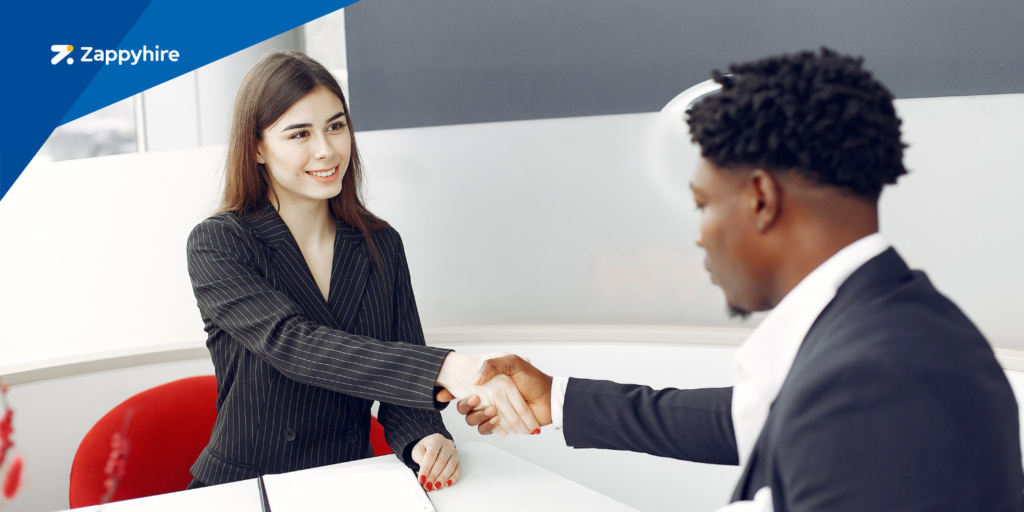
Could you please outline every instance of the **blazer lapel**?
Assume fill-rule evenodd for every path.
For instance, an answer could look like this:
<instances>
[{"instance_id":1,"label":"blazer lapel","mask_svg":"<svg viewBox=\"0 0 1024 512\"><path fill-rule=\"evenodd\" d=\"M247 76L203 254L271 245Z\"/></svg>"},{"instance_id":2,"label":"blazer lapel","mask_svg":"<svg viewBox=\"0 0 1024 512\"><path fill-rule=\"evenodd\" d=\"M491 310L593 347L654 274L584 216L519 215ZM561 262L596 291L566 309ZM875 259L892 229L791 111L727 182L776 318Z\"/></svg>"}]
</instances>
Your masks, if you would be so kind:
<instances>
[{"instance_id":1,"label":"blazer lapel","mask_svg":"<svg viewBox=\"0 0 1024 512\"><path fill-rule=\"evenodd\" d=\"M332 316L336 318L340 329L349 332L353 326L360 308L370 266L370 262L362 233L342 220L338 220L328 305Z\"/></svg>"},{"instance_id":2,"label":"blazer lapel","mask_svg":"<svg viewBox=\"0 0 1024 512\"><path fill-rule=\"evenodd\" d=\"M272 205L268 205L258 216L248 219L256 235L260 238L273 250L270 260L272 266L281 278L278 282L307 314L311 321L334 328L338 328L338 323L325 301L293 236ZM337 253L333 264L337 265ZM337 252L337 237L335 251Z\"/></svg>"},{"instance_id":3,"label":"blazer lapel","mask_svg":"<svg viewBox=\"0 0 1024 512\"><path fill-rule=\"evenodd\" d=\"M791 386L790 382L800 374L812 354L821 347L833 328L842 322L842 315L851 308L854 302L876 295L879 289L890 287L901 281L912 278L911 271L894 249L890 247L855 270L839 288L834 299L830 302L814 322L801 344L792 366L779 392L779 397L785 396ZM757 467L762 465L758 458L769 452L768 441L768 432L774 428L772 412L770 412L749 460L743 471L732 497L733 502L745 499L751 499L758 489L752 488L759 481L767 477L763 468L755 480L753 473Z\"/></svg>"}]
</instances>

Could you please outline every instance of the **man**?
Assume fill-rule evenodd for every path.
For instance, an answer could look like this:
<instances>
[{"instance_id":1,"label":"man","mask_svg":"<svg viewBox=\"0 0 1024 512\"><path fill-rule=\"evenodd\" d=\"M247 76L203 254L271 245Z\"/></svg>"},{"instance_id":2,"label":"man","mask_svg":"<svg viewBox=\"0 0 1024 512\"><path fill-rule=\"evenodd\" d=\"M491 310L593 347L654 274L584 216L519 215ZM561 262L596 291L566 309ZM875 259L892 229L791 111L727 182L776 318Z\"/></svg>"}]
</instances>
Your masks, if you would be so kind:
<instances>
[{"instance_id":1,"label":"man","mask_svg":"<svg viewBox=\"0 0 1024 512\"><path fill-rule=\"evenodd\" d=\"M655 391L648 387L591 380L549 377L515 355L488 361L481 370L481 383L496 375L510 376L540 422L562 428L568 446L628 450L700 462L745 465L728 510L823 511L1024 510L1024 490L1017 407L1013 393L986 340L956 306L937 291L921 271L911 271L878 231L878 200L883 186L904 173L899 125L890 93L860 66L862 61L825 49L730 66L731 76L713 75L723 88L688 111L690 131L702 154L690 184L702 216L696 243L706 251L706 267L735 315L772 310L734 355L733 388ZM472 396L459 402L459 409L482 434L501 429L492 407L472 411L480 402Z\"/></svg>"}]
</instances>

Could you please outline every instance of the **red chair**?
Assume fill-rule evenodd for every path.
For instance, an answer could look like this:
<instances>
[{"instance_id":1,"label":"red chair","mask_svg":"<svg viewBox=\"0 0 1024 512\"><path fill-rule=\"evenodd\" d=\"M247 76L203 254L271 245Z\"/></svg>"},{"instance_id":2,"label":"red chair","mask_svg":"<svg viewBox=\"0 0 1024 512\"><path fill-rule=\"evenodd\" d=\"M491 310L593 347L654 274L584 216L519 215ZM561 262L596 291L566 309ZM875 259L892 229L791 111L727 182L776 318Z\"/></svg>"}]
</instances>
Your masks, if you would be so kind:
<instances>
[{"instance_id":1,"label":"red chair","mask_svg":"<svg viewBox=\"0 0 1024 512\"><path fill-rule=\"evenodd\" d=\"M111 441L114 434L122 430L126 413L132 409L132 415L125 435L131 444L124 476L110 501L118 501L184 490L192 479L189 469L208 442L217 415L215 407L217 392L215 376L202 376L182 379L141 392L119 404L96 423L80 444L71 467L69 498L70 507L74 508L99 504L106 491L104 484L106 478L105 469L111 450ZM392 453L384 439L383 428L375 417L371 417L370 441L376 456Z\"/></svg>"}]
</instances>

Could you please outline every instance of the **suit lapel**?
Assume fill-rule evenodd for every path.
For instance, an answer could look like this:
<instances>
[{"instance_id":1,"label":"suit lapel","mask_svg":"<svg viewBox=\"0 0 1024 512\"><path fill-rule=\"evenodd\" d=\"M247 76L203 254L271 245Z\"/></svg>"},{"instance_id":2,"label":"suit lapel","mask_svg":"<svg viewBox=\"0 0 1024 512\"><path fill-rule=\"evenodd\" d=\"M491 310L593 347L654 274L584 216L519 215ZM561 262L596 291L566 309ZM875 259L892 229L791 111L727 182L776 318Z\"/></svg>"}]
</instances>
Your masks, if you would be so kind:
<instances>
[{"instance_id":1,"label":"suit lapel","mask_svg":"<svg viewBox=\"0 0 1024 512\"><path fill-rule=\"evenodd\" d=\"M835 297L819 315L805 337L776 399L785 395L790 386L790 382L798 378L808 360L825 342L833 328L840 323L845 312L849 310L855 302L877 295L879 291L893 286L900 281L912 278L911 271L895 250L891 247L855 270L839 288ZM754 488L755 480L768 479L759 457L768 457L773 447L769 447L767 439L774 427L774 402L753 450L750 459L744 469L732 496L732 501L749 500L760 487ZM755 477L753 473L758 470L762 472ZM785 427L779 424L780 429Z\"/></svg>"},{"instance_id":2,"label":"suit lapel","mask_svg":"<svg viewBox=\"0 0 1024 512\"><path fill-rule=\"evenodd\" d=\"M288 228L272 206L268 205L259 215L249 220L256 235L260 238L273 250L270 261L273 268L280 277L277 281L306 313L309 319L319 324L338 329L338 323L325 301L295 240ZM337 253L333 261L337 264Z\"/></svg>"},{"instance_id":3,"label":"suit lapel","mask_svg":"<svg viewBox=\"0 0 1024 512\"><path fill-rule=\"evenodd\" d=\"M362 233L343 221L338 220L328 305L332 316L336 318L340 329L350 332L359 312L369 270L369 261Z\"/></svg>"}]
</instances>

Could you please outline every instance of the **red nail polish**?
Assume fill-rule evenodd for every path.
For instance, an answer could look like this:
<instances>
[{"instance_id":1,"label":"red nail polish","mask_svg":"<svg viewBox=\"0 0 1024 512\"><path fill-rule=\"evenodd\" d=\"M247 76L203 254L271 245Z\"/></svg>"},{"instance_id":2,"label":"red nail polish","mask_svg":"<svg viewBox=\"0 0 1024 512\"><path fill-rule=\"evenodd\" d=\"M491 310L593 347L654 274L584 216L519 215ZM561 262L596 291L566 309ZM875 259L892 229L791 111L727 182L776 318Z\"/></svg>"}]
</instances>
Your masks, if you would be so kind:
<instances>
[{"instance_id":1,"label":"red nail polish","mask_svg":"<svg viewBox=\"0 0 1024 512\"><path fill-rule=\"evenodd\" d=\"M531 434L532 435L537 435L542 431L539 429L534 429Z\"/></svg>"},{"instance_id":2,"label":"red nail polish","mask_svg":"<svg viewBox=\"0 0 1024 512\"><path fill-rule=\"evenodd\" d=\"M420 481L421 485L425 484L426 482L426 477L425 475L421 475L420 477Z\"/></svg>"},{"instance_id":3,"label":"red nail polish","mask_svg":"<svg viewBox=\"0 0 1024 512\"><path fill-rule=\"evenodd\" d=\"M447 482L447 486L450 487L452 486L452 480L448 480Z\"/></svg>"},{"instance_id":4,"label":"red nail polish","mask_svg":"<svg viewBox=\"0 0 1024 512\"><path fill-rule=\"evenodd\" d=\"M441 487L441 483L439 482L435 482L435 487L436 489L440 489Z\"/></svg>"},{"instance_id":5,"label":"red nail polish","mask_svg":"<svg viewBox=\"0 0 1024 512\"><path fill-rule=\"evenodd\" d=\"M426 486L427 491L431 491L432 489L432 484L430 483L426 483L425 488Z\"/></svg>"}]
</instances>

